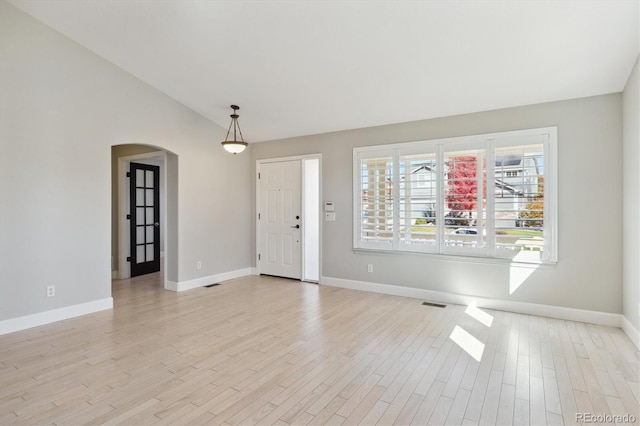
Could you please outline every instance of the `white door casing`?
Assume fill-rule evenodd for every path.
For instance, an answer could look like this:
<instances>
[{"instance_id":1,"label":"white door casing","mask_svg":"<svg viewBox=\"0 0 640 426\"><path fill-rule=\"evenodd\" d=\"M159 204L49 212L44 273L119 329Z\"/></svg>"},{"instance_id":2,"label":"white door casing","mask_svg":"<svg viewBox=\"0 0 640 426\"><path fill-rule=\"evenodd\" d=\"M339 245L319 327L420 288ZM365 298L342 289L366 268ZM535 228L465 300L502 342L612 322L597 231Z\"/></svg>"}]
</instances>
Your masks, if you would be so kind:
<instances>
[{"instance_id":1,"label":"white door casing","mask_svg":"<svg viewBox=\"0 0 640 426\"><path fill-rule=\"evenodd\" d=\"M301 194L301 160L291 160L278 162L264 163L259 166L259 223L260 232L259 239L260 243L258 264L260 273L297 279L301 279L301 231L302 227Z\"/></svg>"}]
</instances>

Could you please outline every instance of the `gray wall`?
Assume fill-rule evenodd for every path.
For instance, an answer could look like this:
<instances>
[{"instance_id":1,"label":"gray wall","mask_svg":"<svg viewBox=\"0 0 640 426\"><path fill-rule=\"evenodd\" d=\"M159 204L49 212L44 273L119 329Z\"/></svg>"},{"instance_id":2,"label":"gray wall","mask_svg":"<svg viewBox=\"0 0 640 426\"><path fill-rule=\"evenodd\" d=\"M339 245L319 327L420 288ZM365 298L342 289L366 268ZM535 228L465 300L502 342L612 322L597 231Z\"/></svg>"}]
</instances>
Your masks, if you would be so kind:
<instances>
[{"instance_id":1,"label":"gray wall","mask_svg":"<svg viewBox=\"0 0 640 426\"><path fill-rule=\"evenodd\" d=\"M175 274L168 279L182 281L250 267L250 234L250 155L233 156L223 151L219 143L226 131L10 5L0 1L0 319L8 319L111 297L111 146L123 144L139 144L156 146L177 154L168 160L168 173L177 174L176 187L168 188L168 204L178 206L169 219L167 241L177 246L176 256L166 261ZM47 299L45 289L47 285L56 285L56 296ZM202 270L196 270L196 261L202 261Z\"/></svg>"},{"instance_id":2,"label":"gray wall","mask_svg":"<svg viewBox=\"0 0 640 426\"><path fill-rule=\"evenodd\" d=\"M622 311L622 99L620 93L602 96L384 126L346 131L254 144L251 148L252 160L315 153L322 153L322 199L335 202L337 221L323 223L322 276L388 284L478 296L617 313ZM559 238L559 261L556 266L541 266L514 293L510 294L511 269L509 263L485 263L431 255L395 254L354 252L352 245L352 148L357 147L542 127L558 126ZM367 264L374 264L374 273L367 273Z\"/></svg>"},{"instance_id":3,"label":"gray wall","mask_svg":"<svg viewBox=\"0 0 640 426\"><path fill-rule=\"evenodd\" d=\"M636 330L640 332L640 57L639 57L628 81L623 94L624 116L623 120L624 138L624 180L624 198L623 247L624 277L623 300L623 314Z\"/></svg>"}]
</instances>

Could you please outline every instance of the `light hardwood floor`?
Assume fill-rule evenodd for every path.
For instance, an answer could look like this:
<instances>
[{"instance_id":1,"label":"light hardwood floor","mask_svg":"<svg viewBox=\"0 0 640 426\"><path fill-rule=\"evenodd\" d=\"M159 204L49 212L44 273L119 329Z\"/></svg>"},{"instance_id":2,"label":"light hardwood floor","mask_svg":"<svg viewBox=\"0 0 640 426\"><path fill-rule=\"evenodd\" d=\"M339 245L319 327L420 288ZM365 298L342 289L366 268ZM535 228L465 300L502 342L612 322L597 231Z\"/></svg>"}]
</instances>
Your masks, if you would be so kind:
<instances>
[{"instance_id":1,"label":"light hardwood floor","mask_svg":"<svg viewBox=\"0 0 640 426\"><path fill-rule=\"evenodd\" d=\"M640 354L621 330L595 325L496 311L483 310L489 317L453 304L445 308L423 306L420 300L334 288L269 277L249 277L225 282L219 286L178 293L161 290L158 274L114 282L115 309L0 337L0 424L369 424L576 424L576 412L638 416ZM456 344L449 336L457 326L458 334L475 336ZM465 351L483 350L479 363Z\"/></svg>"}]
</instances>

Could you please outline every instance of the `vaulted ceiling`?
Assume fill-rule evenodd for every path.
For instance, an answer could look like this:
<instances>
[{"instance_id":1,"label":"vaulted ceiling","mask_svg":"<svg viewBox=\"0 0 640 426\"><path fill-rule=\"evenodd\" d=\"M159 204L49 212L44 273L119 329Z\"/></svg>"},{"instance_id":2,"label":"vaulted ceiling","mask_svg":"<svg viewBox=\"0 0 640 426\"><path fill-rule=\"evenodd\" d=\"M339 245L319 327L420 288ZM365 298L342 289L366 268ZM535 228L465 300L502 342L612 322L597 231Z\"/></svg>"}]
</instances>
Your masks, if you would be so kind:
<instances>
[{"instance_id":1,"label":"vaulted ceiling","mask_svg":"<svg viewBox=\"0 0 640 426\"><path fill-rule=\"evenodd\" d=\"M622 91L639 52L639 0L574 1L304 1L108 0L9 0L14 5L116 65L222 126L228 127L231 103L240 105L240 123L246 140L252 142L387 124Z\"/></svg>"}]
</instances>

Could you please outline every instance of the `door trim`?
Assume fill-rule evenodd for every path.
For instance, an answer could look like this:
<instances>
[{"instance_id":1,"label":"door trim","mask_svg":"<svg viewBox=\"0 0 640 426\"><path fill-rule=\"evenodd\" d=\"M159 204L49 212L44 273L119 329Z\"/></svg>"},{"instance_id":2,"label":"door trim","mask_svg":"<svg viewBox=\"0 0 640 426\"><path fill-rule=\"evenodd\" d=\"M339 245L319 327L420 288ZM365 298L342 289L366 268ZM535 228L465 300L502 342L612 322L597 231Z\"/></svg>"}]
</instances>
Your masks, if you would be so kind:
<instances>
[{"instance_id":1,"label":"door trim","mask_svg":"<svg viewBox=\"0 0 640 426\"><path fill-rule=\"evenodd\" d=\"M161 160L163 164L161 168L160 175L163 190L161 196L165 201L160 207L162 220L161 223L161 237L164 242L164 252L161 252L161 257L168 258L171 247L166 238L167 208L168 201L167 196L167 154L163 151L153 151L147 153L118 157L118 202L119 206L118 213L118 279L127 279L131 277L131 271L130 264L127 259L130 248L130 229L127 217L130 197L130 191L126 173L129 169L129 164L132 162L144 163L145 160ZM163 280L166 288L167 266L165 261L165 267L161 269L163 276Z\"/></svg>"},{"instance_id":2,"label":"door trim","mask_svg":"<svg viewBox=\"0 0 640 426\"><path fill-rule=\"evenodd\" d=\"M255 248L255 267L257 276L261 274L260 267L260 262L258 259L260 248L260 222L258 218L258 211L260 208L260 181L258 178L261 164L301 160L301 212L303 219L306 217L305 206L305 173L304 160L317 159L319 163L319 205L322 206L322 153L314 154L285 157L281 157L256 160L255 177L256 186L255 197L255 227L256 231ZM319 221L319 229L318 274L318 278L322 277L322 245L323 225L322 212L320 212ZM301 281L304 281L305 274L304 247L306 239L303 225L303 230L301 233L301 242L300 247L301 253Z\"/></svg>"}]
</instances>

